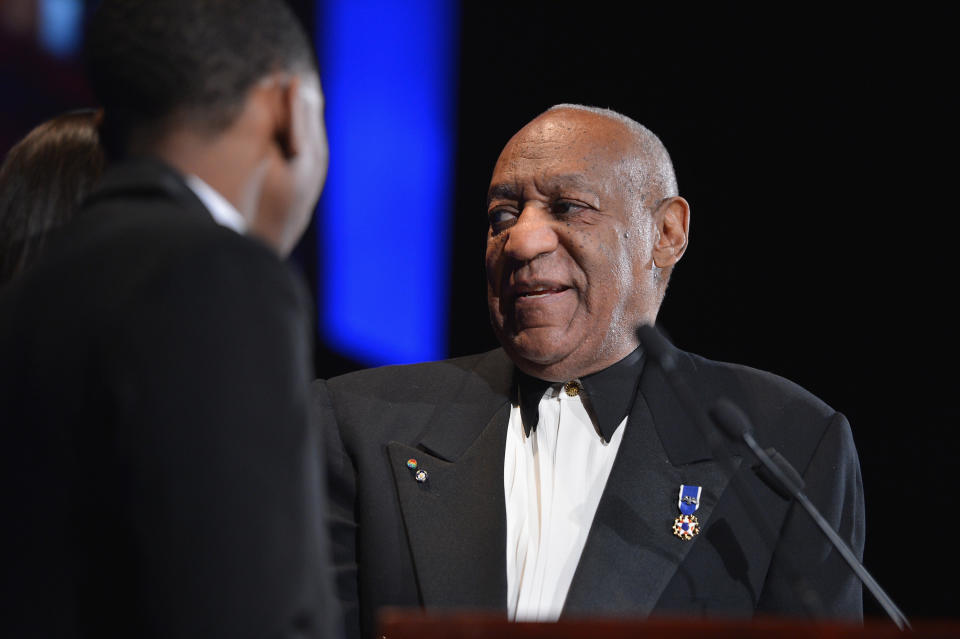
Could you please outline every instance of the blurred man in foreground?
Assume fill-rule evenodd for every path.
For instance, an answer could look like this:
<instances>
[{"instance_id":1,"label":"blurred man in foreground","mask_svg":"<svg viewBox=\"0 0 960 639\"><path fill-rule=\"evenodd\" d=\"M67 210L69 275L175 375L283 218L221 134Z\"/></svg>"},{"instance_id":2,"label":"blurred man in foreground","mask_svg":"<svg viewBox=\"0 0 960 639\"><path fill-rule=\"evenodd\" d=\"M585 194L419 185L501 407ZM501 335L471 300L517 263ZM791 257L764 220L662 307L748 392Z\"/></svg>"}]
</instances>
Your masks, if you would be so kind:
<instances>
[{"instance_id":1,"label":"blurred man in foreground","mask_svg":"<svg viewBox=\"0 0 960 639\"><path fill-rule=\"evenodd\" d=\"M103 139L113 164L74 221L50 241L42 260L0 297L0 413L5 527L15 538L4 550L5 636L255 637L328 636L330 621L326 532L323 527L322 464L314 457L319 438L308 420L312 346L310 306L302 284L281 260L304 230L324 179L327 162L321 91L312 49L300 25L281 0L103 0L92 20L86 43L90 80L105 112Z\"/></svg>"},{"instance_id":2,"label":"blurred man in foreground","mask_svg":"<svg viewBox=\"0 0 960 639\"><path fill-rule=\"evenodd\" d=\"M387 605L498 610L515 620L545 620L584 615L707 615L800 614L804 611L790 566L799 566L822 603L821 615L859 618L862 614L860 584L805 516L761 484L745 460L738 466L779 536L768 540L729 489L729 481L685 409L675 398L660 369L649 362L635 336L638 326L654 323L672 270L688 247L689 204L679 196L671 160L659 139L641 125L613 111L563 104L537 117L508 142L495 167L488 193L486 267L490 316L502 349L449 361L363 371L316 384L316 401L340 426L327 445L334 551L339 591L349 635L371 637L377 611ZM753 420L759 440L778 449L803 473L809 494L858 553L862 553L864 524L859 466L847 419L799 387L767 372L711 361L676 349L679 371L707 408L722 396L741 406Z\"/></svg>"}]
</instances>

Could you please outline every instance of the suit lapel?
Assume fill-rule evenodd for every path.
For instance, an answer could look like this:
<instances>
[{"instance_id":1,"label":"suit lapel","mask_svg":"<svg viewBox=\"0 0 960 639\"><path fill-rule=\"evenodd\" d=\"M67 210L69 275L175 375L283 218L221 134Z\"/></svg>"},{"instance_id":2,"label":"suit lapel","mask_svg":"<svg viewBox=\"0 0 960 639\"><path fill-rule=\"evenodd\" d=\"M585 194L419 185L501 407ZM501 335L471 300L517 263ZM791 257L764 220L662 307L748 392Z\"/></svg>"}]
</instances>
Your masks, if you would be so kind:
<instances>
[{"instance_id":1,"label":"suit lapel","mask_svg":"<svg viewBox=\"0 0 960 639\"><path fill-rule=\"evenodd\" d=\"M646 364L640 383L640 388L615 461L564 606L563 615L612 614L648 615L654 607L664 589L679 570L686 555L699 538L686 542L672 533L673 520L678 514L678 493L681 484L703 486L701 502L696 515L702 527L709 526L711 513L729 482L719 463L713 460L694 423L676 399L658 366ZM695 370L691 361L679 352L688 381L696 388Z\"/></svg>"},{"instance_id":2,"label":"suit lapel","mask_svg":"<svg viewBox=\"0 0 960 639\"><path fill-rule=\"evenodd\" d=\"M503 463L512 381L512 364L501 351L494 351L483 358L474 370L466 372L464 381L451 402L439 406L416 447L390 441L387 449L410 545L423 604L427 608L506 608L506 529L503 482ZM416 459L418 468L427 472L426 481L417 482L414 471L406 466L409 459Z\"/></svg>"}]
</instances>

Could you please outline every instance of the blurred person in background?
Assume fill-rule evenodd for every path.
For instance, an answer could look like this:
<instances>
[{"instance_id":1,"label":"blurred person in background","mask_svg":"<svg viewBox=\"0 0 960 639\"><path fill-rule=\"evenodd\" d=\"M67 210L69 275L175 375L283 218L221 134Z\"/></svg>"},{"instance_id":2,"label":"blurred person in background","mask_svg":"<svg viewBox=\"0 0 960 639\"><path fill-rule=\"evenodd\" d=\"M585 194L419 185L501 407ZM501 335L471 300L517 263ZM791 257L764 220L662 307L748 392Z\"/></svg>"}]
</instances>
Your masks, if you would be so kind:
<instances>
[{"instance_id":1,"label":"blurred person in background","mask_svg":"<svg viewBox=\"0 0 960 639\"><path fill-rule=\"evenodd\" d=\"M0 169L0 287L32 264L41 252L48 232L66 223L72 217L101 175L105 162L97 128L101 113L92 109L62 114L39 125L9 151Z\"/></svg>"},{"instance_id":2,"label":"blurred person in background","mask_svg":"<svg viewBox=\"0 0 960 639\"><path fill-rule=\"evenodd\" d=\"M110 163L96 188L70 223L50 236L41 261L0 291L0 502L11 538L3 548L1 636L318 637L333 634L319 440L309 417L312 341L311 305L303 284L282 260L306 226L326 175L327 147L322 118L323 101L314 53L302 28L282 0L103 0L92 19L85 43L89 78L105 115L101 135Z\"/></svg>"}]
</instances>

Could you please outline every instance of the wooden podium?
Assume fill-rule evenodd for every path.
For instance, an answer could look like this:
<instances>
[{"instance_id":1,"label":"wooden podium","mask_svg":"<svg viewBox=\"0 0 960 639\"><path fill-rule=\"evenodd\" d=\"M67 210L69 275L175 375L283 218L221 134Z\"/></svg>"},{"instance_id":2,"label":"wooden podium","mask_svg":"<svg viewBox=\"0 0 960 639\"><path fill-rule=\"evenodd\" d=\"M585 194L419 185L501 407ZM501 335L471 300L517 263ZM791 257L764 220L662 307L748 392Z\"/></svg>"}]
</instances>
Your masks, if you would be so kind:
<instances>
[{"instance_id":1,"label":"wooden podium","mask_svg":"<svg viewBox=\"0 0 960 639\"><path fill-rule=\"evenodd\" d=\"M419 610L385 609L381 614L379 639L505 639L803 639L891 639L905 635L927 639L960 638L960 624L949 621L935 621L916 623L912 631L901 633L891 621L869 620L863 625L831 622L815 622L799 619L765 618L749 620L723 619L674 619L661 617L639 620L619 618L562 620L555 623L509 623L505 617L483 613L459 613L427 614Z\"/></svg>"}]
</instances>

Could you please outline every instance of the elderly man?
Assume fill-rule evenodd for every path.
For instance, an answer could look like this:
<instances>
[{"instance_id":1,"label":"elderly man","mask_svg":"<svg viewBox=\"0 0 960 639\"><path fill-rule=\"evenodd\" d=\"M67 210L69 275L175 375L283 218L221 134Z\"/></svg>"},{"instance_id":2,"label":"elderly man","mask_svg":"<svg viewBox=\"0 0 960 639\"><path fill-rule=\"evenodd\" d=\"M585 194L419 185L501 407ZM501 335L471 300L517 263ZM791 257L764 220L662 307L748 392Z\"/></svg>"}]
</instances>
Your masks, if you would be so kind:
<instances>
[{"instance_id":1,"label":"elderly man","mask_svg":"<svg viewBox=\"0 0 960 639\"><path fill-rule=\"evenodd\" d=\"M748 462L735 461L779 538L767 539L729 487L728 478L656 367L648 362L637 342L636 328L655 321L671 271L688 246L689 206L679 195L668 152L650 131L616 112L562 104L537 117L510 140L497 162L489 189L486 264L490 315L502 350L442 362L362 371L316 385L317 402L335 416L338 426L327 445L337 583L350 635L371 636L377 610L386 605L499 610L516 620L552 620L562 616L601 615L800 613L811 589L819 596L826 615L858 618L862 613L860 585L804 517L757 480ZM760 440L779 449L805 476L809 493L859 553L863 544L863 504L858 462L846 419L801 388L772 374L676 352L681 373L707 406L721 396L737 402L755 422ZM801 596L791 566L803 566L807 588Z\"/></svg>"}]
</instances>

